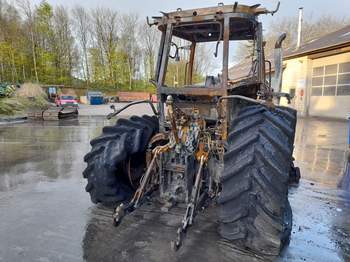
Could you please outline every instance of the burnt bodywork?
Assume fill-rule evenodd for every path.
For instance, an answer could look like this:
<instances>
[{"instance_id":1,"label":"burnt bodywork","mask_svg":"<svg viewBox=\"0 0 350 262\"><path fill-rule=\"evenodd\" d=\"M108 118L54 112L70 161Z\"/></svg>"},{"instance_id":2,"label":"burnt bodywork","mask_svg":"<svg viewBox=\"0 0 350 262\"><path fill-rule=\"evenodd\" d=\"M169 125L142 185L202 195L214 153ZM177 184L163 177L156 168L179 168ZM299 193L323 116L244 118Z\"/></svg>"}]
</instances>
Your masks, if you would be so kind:
<instances>
[{"instance_id":1,"label":"burnt bodywork","mask_svg":"<svg viewBox=\"0 0 350 262\"><path fill-rule=\"evenodd\" d=\"M256 6L235 5L220 5L216 7L196 9L183 11L179 9L175 12L165 13L160 17L153 17L153 22L147 24L157 26L162 34L154 79L150 81L157 87L158 102L156 111L151 102L146 100L132 103L149 103L159 120L159 132L150 140L148 145L146 171L140 179L139 186L130 202L121 204L115 209L114 222L117 226L125 215L141 205L149 195L159 188L159 197L167 210L174 205L184 203L186 210L175 240L172 244L175 249L180 247L186 230L193 222L196 214L210 199L215 200L220 194L225 152L229 150L228 134L240 109L251 106L248 110L259 113L264 112L273 118L280 117L269 111L274 105L273 100L276 95L271 86L271 74L266 74L266 65L271 72L271 63L265 60L262 33L262 25L256 18L262 14L272 14L278 10L270 11ZM228 71L230 41L247 40L252 43L251 70L249 77L239 82L230 81ZM215 57L222 51L221 73L217 76L207 75L203 84L194 83L193 77L197 44L204 43L216 43ZM179 62L179 49L185 49L189 51L188 61L185 66L184 85L180 87L170 86L166 81L169 58ZM285 36L281 36L276 45L278 63L275 69L277 77L281 78L281 44ZM173 36L191 43L187 46L180 46L173 41ZM294 114L283 111L282 113L290 118L292 127L295 128ZM288 148L284 152L290 151L293 132L288 131ZM109 115L111 117L119 113L131 104ZM287 167L291 158L288 153L285 157ZM278 91L281 83L280 78L276 80ZM285 134L277 129L277 133L282 138ZM263 123L263 119L257 119L256 124ZM260 117L254 113L247 116ZM274 122L275 128L280 129L279 125ZM175 53L169 52L175 47ZM264 107L255 109L255 105ZM253 183L248 180L243 183Z\"/></svg>"},{"instance_id":2,"label":"burnt bodywork","mask_svg":"<svg viewBox=\"0 0 350 262\"><path fill-rule=\"evenodd\" d=\"M267 101L272 99L271 82L266 81L265 72L265 62L262 34L262 25L257 19L258 15L272 12L258 6L247 6L235 4L225 6L221 5L211 8L196 9L184 11L180 9L171 13L163 13L163 17L154 17L153 25L156 25L162 34L155 77L155 83L157 87L160 132L168 132L172 129L176 129L181 134L186 134L179 139L184 140L181 147L176 143L177 150L164 153L160 175L161 179L160 184L162 195L167 195L167 200L189 200L189 195L192 189L192 184L188 185L188 181L192 181L195 174L187 170L195 170L195 164L190 159L195 152L188 149L189 140L197 142L198 137L192 137L194 132L203 133L213 141L216 153L211 153L210 157L219 161L211 161L207 170L222 170L222 156L227 135L228 124L235 116L240 108L253 102L246 99L224 99L233 95L237 95L253 99L259 99ZM216 42L216 56L218 51L218 46L222 44L222 70L218 78L211 76L206 76L206 81L201 85L193 84L193 71L197 45L204 42ZM231 82L228 75L229 55L229 41L248 40L253 41L253 57L250 77L238 83ZM185 86L181 87L173 87L165 85L165 80L167 72L167 67L171 58L170 51L173 44L172 40L173 36L186 40L190 42L189 53L189 60L186 65ZM209 176L205 179L209 181L208 187L212 190L214 186L215 176ZM204 119L206 132L202 127L195 124L198 117ZM171 126L166 116L173 118L177 125ZM173 107L172 112L166 112L166 105ZM186 199L178 196L186 192ZM172 100L171 106L167 100L170 96ZM181 118L185 119L183 124L179 123ZM175 165L178 170L173 170ZM210 80L216 78L216 82Z\"/></svg>"},{"instance_id":3,"label":"burnt bodywork","mask_svg":"<svg viewBox=\"0 0 350 262\"><path fill-rule=\"evenodd\" d=\"M234 115L234 111L225 114L228 108L232 108L231 103L221 103L219 110L223 115L215 115L217 108L217 102L220 97L231 95L241 95L255 99L258 98L267 100L272 98L272 93L270 83L266 81L265 74L265 62L262 34L262 25L257 19L258 15L272 13L275 11L269 11L264 8L260 8L259 5L251 6L238 5L237 3L233 5L221 5L211 8L206 8L183 11L179 8L176 12L166 13L161 17L153 17L154 20L153 24L157 26L162 33L155 78L155 82L157 87L158 103L161 130L164 130L163 124L165 119L165 114L164 105L169 94L174 98L175 102L178 107L187 107L193 105L200 109L202 115L207 118L211 119L222 118L222 122L229 122L228 116ZM203 86L193 85L192 78L196 48L196 44L202 42L214 42L222 44L223 59L222 64L222 72L218 80L214 85L208 80ZM169 56L173 35L191 42L189 59L187 67L185 81L186 85L182 88L169 87L164 84L168 64ZM229 42L237 40L251 40L254 44L254 50L251 73L249 78L236 84L230 81L228 73L229 57Z\"/></svg>"}]
</instances>

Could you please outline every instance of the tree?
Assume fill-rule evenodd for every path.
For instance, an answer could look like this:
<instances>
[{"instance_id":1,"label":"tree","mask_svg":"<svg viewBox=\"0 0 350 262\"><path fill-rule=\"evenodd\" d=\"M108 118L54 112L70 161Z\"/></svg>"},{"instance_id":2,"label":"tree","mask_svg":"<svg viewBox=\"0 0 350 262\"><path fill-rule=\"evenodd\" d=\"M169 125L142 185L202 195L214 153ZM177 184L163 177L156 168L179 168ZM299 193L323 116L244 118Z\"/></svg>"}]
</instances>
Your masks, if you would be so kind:
<instances>
[{"instance_id":1,"label":"tree","mask_svg":"<svg viewBox=\"0 0 350 262\"><path fill-rule=\"evenodd\" d=\"M160 35L156 28L154 27L150 27L145 23L141 23L140 25L139 32L140 44L144 57L145 77L149 79L154 77L155 61L160 41Z\"/></svg>"},{"instance_id":2,"label":"tree","mask_svg":"<svg viewBox=\"0 0 350 262\"><path fill-rule=\"evenodd\" d=\"M28 46L31 46L27 41L26 32L21 19L21 14L14 6L2 1L0 3L0 81L7 81L16 82L25 80L28 74L24 72L33 66L28 63Z\"/></svg>"},{"instance_id":3,"label":"tree","mask_svg":"<svg viewBox=\"0 0 350 262\"><path fill-rule=\"evenodd\" d=\"M110 10L111 9L98 8L92 12L93 26L93 39L99 51L99 55L100 63L107 66L108 70L104 70L104 79L106 84L112 85L116 85L116 75L114 71L116 59L116 51L118 38L117 31L117 12Z\"/></svg>"},{"instance_id":4,"label":"tree","mask_svg":"<svg viewBox=\"0 0 350 262\"><path fill-rule=\"evenodd\" d=\"M137 42L138 15L132 13L127 15L123 15L120 22L121 26L121 45L126 53L128 57L127 61L129 78L129 89L132 90L132 80L135 75L136 71L140 70L140 54L141 54L139 46Z\"/></svg>"},{"instance_id":5,"label":"tree","mask_svg":"<svg viewBox=\"0 0 350 262\"><path fill-rule=\"evenodd\" d=\"M315 39L327 34L335 31L349 24L350 20L345 18L340 17L336 17L329 15L322 15L315 20L311 18L303 20L302 29L302 43L306 43L311 40ZM287 33L287 37L284 43L286 47L296 47L297 37L298 17L290 17L284 18L279 21L276 21L271 24L269 31L265 38L267 41L269 51L274 47L274 41L276 40L280 33L285 32Z\"/></svg>"},{"instance_id":6,"label":"tree","mask_svg":"<svg viewBox=\"0 0 350 262\"><path fill-rule=\"evenodd\" d=\"M82 66L84 74L84 78L87 82L88 85L90 81L90 71L89 67L88 50L88 45L90 40L90 36L91 18L84 8L85 7L77 6L72 11L74 18L74 22L76 35L77 35L82 49L83 59L81 59L83 66Z\"/></svg>"},{"instance_id":7,"label":"tree","mask_svg":"<svg viewBox=\"0 0 350 262\"><path fill-rule=\"evenodd\" d=\"M142 89L150 87L144 80L154 77L155 63L161 35L155 27L150 28L143 22L139 20L139 16L133 13L120 15L116 12L105 8L90 10L78 6L70 10L63 6L52 6L45 0L41 1L38 5L34 5L28 0L17 0L17 6L10 4L4 0L0 0L0 81L9 81L14 82L28 80L33 80L47 84L71 84L79 81L91 86L114 88ZM198 45L194 71L194 75L199 76L207 72L210 65L207 50ZM181 50L181 60L188 60L189 50ZM178 73L184 74L185 71L181 69L177 70L179 63L175 67L180 82L181 78ZM178 45L183 45L181 40Z\"/></svg>"},{"instance_id":8,"label":"tree","mask_svg":"<svg viewBox=\"0 0 350 262\"><path fill-rule=\"evenodd\" d=\"M17 2L19 6L22 10L26 18L27 22L26 26L28 29L30 37L31 51L32 58L35 77L36 82L39 82L37 66L36 55L34 36L35 34L35 22L33 13L31 5L29 1L27 0L22 0Z\"/></svg>"},{"instance_id":9,"label":"tree","mask_svg":"<svg viewBox=\"0 0 350 262\"><path fill-rule=\"evenodd\" d=\"M32 4L30 0L15 0L16 6L13 1L0 0L0 81L18 82L31 80L47 84L66 84L83 83L91 87L124 88L132 89L145 88L149 86L145 81L154 76L155 64L160 41L160 34L156 27L148 27L144 21L140 21L139 17L136 13L122 14L106 8L101 8L89 10L81 6L77 6L71 10L63 6L52 6L45 0L36 5ZM338 29L348 23L348 19L324 15L316 19L305 19L303 26L303 43ZM265 35L267 56L272 52L274 44L280 32L287 32L288 36L284 44L284 48L296 46L297 17L287 17L273 22ZM193 82L202 81L204 76L221 67L220 58L213 60L214 44L197 44L193 72ZM184 82L186 73L184 69L190 53L186 41L173 38L174 42L183 47L179 51L181 60L178 64L173 60L169 60L168 71L176 74L176 79L166 79L172 83L177 82L179 86ZM241 60L252 56L253 45L252 41L243 41L238 44L235 58Z\"/></svg>"},{"instance_id":10,"label":"tree","mask_svg":"<svg viewBox=\"0 0 350 262\"><path fill-rule=\"evenodd\" d=\"M36 39L36 52L38 56L38 66L39 78L47 83L54 83L56 75L55 52L56 50L54 46L55 44L55 36L53 28L53 9L51 5L46 1L42 1L39 6L35 10L35 31L37 32Z\"/></svg>"},{"instance_id":11,"label":"tree","mask_svg":"<svg viewBox=\"0 0 350 262\"><path fill-rule=\"evenodd\" d=\"M73 66L76 61L73 61L74 51L75 51L74 40L71 30L71 20L67 9L61 6L60 6L55 9L53 17L53 25L54 37L53 48L55 56L56 76L57 81L61 83L70 83L71 78L73 71ZM76 56L74 60L79 60Z\"/></svg>"}]
</instances>

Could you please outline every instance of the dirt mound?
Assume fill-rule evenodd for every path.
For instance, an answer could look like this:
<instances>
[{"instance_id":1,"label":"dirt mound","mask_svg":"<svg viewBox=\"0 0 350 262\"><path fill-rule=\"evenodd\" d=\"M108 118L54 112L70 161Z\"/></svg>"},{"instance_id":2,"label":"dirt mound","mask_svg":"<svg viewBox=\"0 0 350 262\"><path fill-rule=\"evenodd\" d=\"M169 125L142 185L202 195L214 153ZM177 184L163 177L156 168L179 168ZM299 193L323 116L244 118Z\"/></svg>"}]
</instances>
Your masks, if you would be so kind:
<instances>
[{"instance_id":1,"label":"dirt mound","mask_svg":"<svg viewBox=\"0 0 350 262\"><path fill-rule=\"evenodd\" d=\"M40 85L32 83L25 83L17 90L16 95L20 97L28 97L26 98L33 97L45 97L46 95L42 88L41 89Z\"/></svg>"}]
</instances>

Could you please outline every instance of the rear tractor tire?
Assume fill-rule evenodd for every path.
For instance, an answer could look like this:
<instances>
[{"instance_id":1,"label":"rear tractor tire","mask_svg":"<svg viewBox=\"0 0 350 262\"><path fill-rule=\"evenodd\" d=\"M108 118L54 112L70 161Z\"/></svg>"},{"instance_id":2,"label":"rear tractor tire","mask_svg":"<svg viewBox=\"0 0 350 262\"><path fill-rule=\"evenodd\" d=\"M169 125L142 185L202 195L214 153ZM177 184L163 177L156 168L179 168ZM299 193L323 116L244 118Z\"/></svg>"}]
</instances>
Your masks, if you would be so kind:
<instances>
[{"instance_id":1,"label":"rear tractor tire","mask_svg":"<svg viewBox=\"0 0 350 262\"><path fill-rule=\"evenodd\" d=\"M232 121L227 141L228 149L224 156L224 169L221 179L222 190L218 200L220 207L219 219L220 223L219 232L223 238L236 245L263 255L274 256L279 254L285 243L289 241L292 225L292 213L288 199L288 189L289 173L293 160L292 156L296 119L289 117L293 115L279 107L271 109L261 105L256 105L243 108L236 119Z\"/></svg>"},{"instance_id":2,"label":"rear tractor tire","mask_svg":"<svg viewBox=\"0 0 350 262\"><path fill-rule=\"evenodd\" d=\"M276 112L288 123L290 127L294 130L296 129L297 119L297 111L294 109L287 107L286 107L281 106L276 108ZM299 184L299 181L301 176L299 167L296 167L293 162L294 160L291 163L289 174L289 184L291 185L295 185ZM295 134L294 132L292 139L293 142L295 139Z\"/></svg>"},{"instance_id":3,"label":"rear tractor tire","mask_svg":"<svg viewBox=\"0 0 350 262\"><path fill-rule=\"evenodd\" d=\"M148 144L152 136L158 132L158 118L145 115L141 117L133 116L129 119L119 119L114 126L105 126L101 135L90 142L92 148L90 152L84 156L84 161L88 164L82 175L87 179L86 191L90 193L90 196L93 203L113 204L127 200L131 197L137 187L146 165L146 152Z\"/></svg>"}]
</instances>

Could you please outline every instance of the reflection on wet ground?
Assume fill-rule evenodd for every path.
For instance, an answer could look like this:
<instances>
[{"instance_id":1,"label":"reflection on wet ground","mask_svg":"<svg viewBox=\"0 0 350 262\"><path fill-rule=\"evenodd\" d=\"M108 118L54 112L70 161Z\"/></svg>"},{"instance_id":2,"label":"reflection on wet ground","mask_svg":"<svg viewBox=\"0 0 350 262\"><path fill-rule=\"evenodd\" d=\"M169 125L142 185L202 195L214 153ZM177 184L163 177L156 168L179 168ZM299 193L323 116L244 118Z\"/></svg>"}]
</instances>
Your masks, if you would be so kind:
<instances>
[{"instance_id":1,"label":"reflection on wet ground","mask_svg":"<svg viewBox=\"0 0 350 262\"><path fill-rule=\"evenodd\" d=\"M20 185L42 180L70 177L81 172L83 165L81 156L85 154L89 149L89 145L88 140L99 133L95 126L103 125L102 120L94 120L102 123L87 122L75 120L70 120L62 122L39 122L25 123L0 127L0 141L1 145L0 160L1 171L0 176L0 191L6 191L14 189Z\"/></svg>"},{"instance_id":2,"label":"reflection on wet ground","mask_svg":"<svg viewBox=\"0 0 350 262\"><path fill-rule=\"evenodd\" d=\"M347 221L350 213L350 194L334 189L328 189L304 180L298 188L291 188L289 197L293 211L293 230L289 246L286 249L281 260L286 261L349 261L350 257L350 230L350 225Z\"/></svg>"},{"instance_id":3,"label":"reflection on wet ground","mask_svg":"<svg viewBox=\"0 0 350 262\"><path fill-rule=\"evenodd\" d=\"M344 170L344 165L347 155L347 142L348 132L346 122L330 121L314 119L299 119L296 135L294 155L297 161L297 165L301 167L302 171L302 175L304 179L308 179L321 184L331 187L336 187L337 184L342 177Z\"/></svg>"},{"instance_id":4,"label":"reflection on wet ground","mask_svg":"<svg viewBox=\"0 0 350 262\"><path fill-rule=\"evenodd\" d=\"M84 191L85 181L80 177L85 165L82 160L83 156L89 149L89 140L99 134L102 127L108 123L102 118L86 117L72 121L24 123L0 127L0 261L102 261L259 261L260 258L235 249L219 240L217 235L214 209L209 209L197 218L198 223L191 228L184 248L177 253L171 252L169 242L175 236L176 226L181 219L182 209L175 209L167 214L162 214L155 205L146 206L132 215L117 229L113 228L110 222L111 210L90 204L89 196ZM350 261L350 196L348 192L335 188L341 178L346 154L347 124L343 122L309 119L299 119L296 137L295 158L301 169L302 177L300 185L290 190L290 199L294 216L292 237L289 245L278 260L285 261Z\"/></svg>"},{"instance_id":5,"label":"reflection on wet ground","mask_svg":"<svg viewBox=\"0 0 350 262\"><path fill-rule=\"evenodd\" d=\"M90 200L84 190L85 182L81 177L81 172L85 165L81 157L89 150L89 140L100 132L100 129L105 123L103 118L87 118L83 120L72 120L61 122L33 122L4 126L0 126L0 218L0 261L82 261L81 243L84 235L86 222L89 215Z\"/></svg>"}]
</instances>

